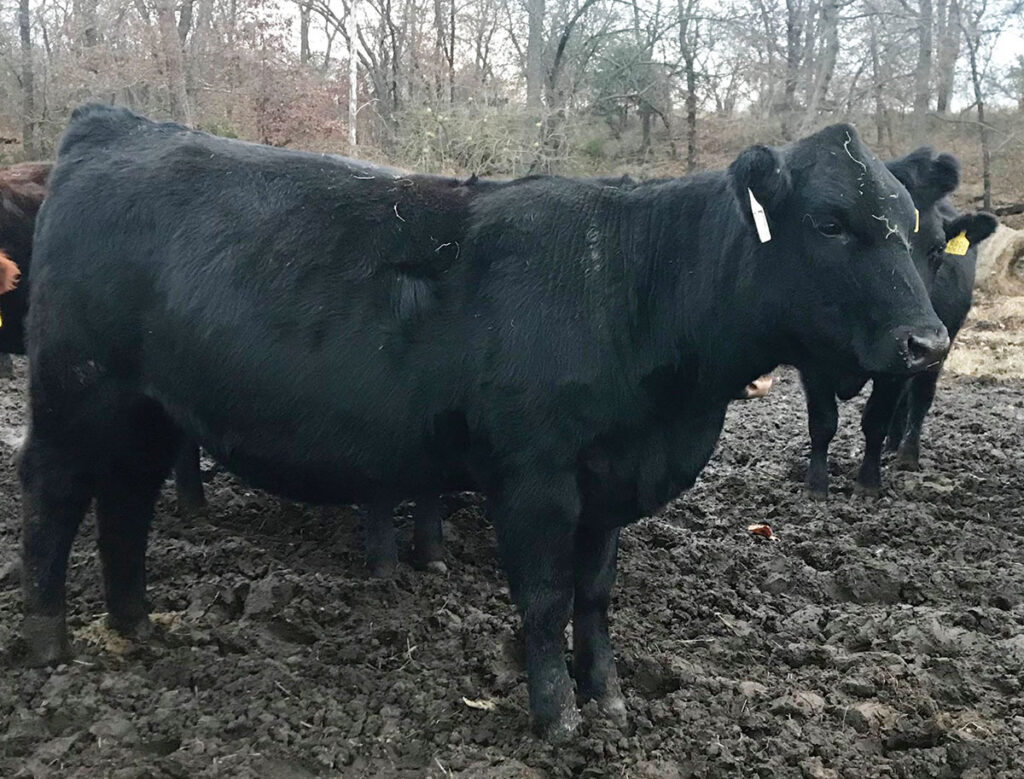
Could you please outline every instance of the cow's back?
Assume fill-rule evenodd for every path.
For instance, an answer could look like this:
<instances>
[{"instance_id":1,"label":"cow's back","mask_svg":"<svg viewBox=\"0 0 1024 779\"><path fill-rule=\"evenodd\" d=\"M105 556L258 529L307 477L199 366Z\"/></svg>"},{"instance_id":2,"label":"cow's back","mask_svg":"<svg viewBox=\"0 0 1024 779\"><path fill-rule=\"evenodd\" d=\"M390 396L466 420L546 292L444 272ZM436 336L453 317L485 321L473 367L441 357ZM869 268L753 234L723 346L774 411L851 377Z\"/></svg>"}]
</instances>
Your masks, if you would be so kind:
<instances>
[{"instance_id":1,"label":"cow's back","mask_svg":"<svg viewBox=\"0 0 1024 779\"><path fill-rule=\"evenodd\" d=\"M309 500L350 500L371 493L380 474L408 482L427 478L437 454L426 450L436 419L457 405L456 389L461 353L449 347L453 321L446 284L458 262L466 189L453 179L373 177L334 158L222 140L174 126L149 123L123 110L99 107L77 112L65 138L37 230L37 271L31 311L31 358L41 354L70 375L88 364L93 371L117 373L123 387L156 400L183 429L240 474L279 493Z\"/></svg>"}]
</instances>

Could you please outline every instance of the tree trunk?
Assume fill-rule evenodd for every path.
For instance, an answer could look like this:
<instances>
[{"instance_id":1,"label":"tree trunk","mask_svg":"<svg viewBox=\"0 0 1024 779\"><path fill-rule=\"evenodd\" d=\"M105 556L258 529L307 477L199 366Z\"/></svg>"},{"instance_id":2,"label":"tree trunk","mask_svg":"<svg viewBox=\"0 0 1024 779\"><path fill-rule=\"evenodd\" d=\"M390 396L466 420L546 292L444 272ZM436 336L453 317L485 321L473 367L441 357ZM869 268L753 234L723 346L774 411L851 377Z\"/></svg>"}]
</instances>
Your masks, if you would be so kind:
<instances>
[{"instance_id":1,"label":"tree trunk","mask_svg":"<svg viewBox=\"0 0 1024 779\"><path fill-rule=\"evenodd\" d=\"M805 115L805 125L809 127L814 123L822 103L825 99L834 73L839 48L838 25L838 16L839 8L837 0L825 0L821 7L821 37L824 42L824 48L818 61L810 96Z\"/></svg>"},{"instance_id":2,"label":"tree trunk","mask_svg":"<svg viewBox=\"0 0 1024 779\"><path fill-rule=\"evenodd\" d=\"M786 0L787 15L786 20L786 68L783 89L783 97L779 111L781 115L783 137L792 138L791 118L795 109L795 97L803 51L802 41L805 18L805 7L802 0Z\"/></svg>"},{"instance_id":3,"label":"tree trunk","mask_svg":"<svg viewBox=\"0 0 1024 779\"><path fill-rule=\"evenodd\" d=\"M954 88L955 70L960 51L961 34L960 17L960 9L958 0L940 0L937 9L938 33L937 66L937 110L941 113L947 113Z\"/></svg>"},{"instance_id":4,"label":"tree trunk","mask_svg":"<svg viewBox=\"0 0 1024 779\"><path fill-rule=\"evenodd\" d=\"M531 110L541 109L544 84L544 28L545 0L526 0L526 5L528 17L528 33L526 57L527 107Z\"/></svg>"},{"instance_id":5,"label":"tree trunk","mask_svg":"<svg viewBox=\"0 0 1024 779\"><path fill-rule=\"evenodd\" d=\"M872 68L872 90L874 101L874 116L876 131L876 147L881 148L884 141L885 119L885 109L878 47L876 19L872 17L869 21L870 27L869 50Z\"/></svg>"},{"instance_id":6,"label":"tree trunk","mask_svg":"<svg viewBox=\"0 0 1024 779\"><path fill-rule=\"evenodd\" d=\"M358 41L357 37L356 10L357 0L350 0L349 14L347 20L347 29L349 44L349 64L348 135L349 145L354 148L357 144L357 116L358 106L357 51Z\"/></svg>"},{"instance_id":7,"label":"tree trunk","mask_svg":"<svg viewBox=\"0 0 1024 779\"><path fill-rule=\"evenodd\" d=\"M156 0L156 13L168 92L170 114L175 121L191 126L192 118L186 90L183 62L183 53L176 24L173 0Z\"/></svg>"},{"instance_id":8,"label":"tree trunk","mask_svg":"<svg viewBox=\"0 0 1024 779\"><path fill-rule=\"evenodd\" d=\"M389 90L392 106L392 114L397 116L401 101L401 91L399 85L401 53L398 31L392 20L392 6L390 0L385 4L391 46L390 57L390 77Z\"/></svg>"},{"instance_id":9,"label":"tree trunk","mask_svg":"<svg viewBox=\"0 0 1024 779\"><path fill-rule=\"evenodd\" d=\"M976 29L966 31L965 37L968 50L971 78L976 104L982 160L983 200L983 208L987 211L992 209L991 184L991 157L989 131L985 119L985 108L982 75L978 67L977 52L980 41L980 36Z\"/></svg>"},{"instance_id":10,"label":"tree trunk","mask_svg":"<svg viewBox=\"0 0 1024 779\"><path fill-rule=\"evenodd\" d=\"M697 165L697 111L695 62L692 56L685 59L686 82L687 88L685 101L686 113L687 141L687 172L695 172Z\"/></svg>"},{"instance_id":11,"label":"tree trunk","mask_svg":"<svg viewBox=\"0 0 1024 779\"><path fill-rule=\"evenodd\" d=\"M36 135L36 118L34 80L33 55L31 37L31 21L29 0L19 0L18 20L21 50L22 117L23 125L23 150L26 157L35 159L41 156Z\"/></svg>"},{"instance_id":12,"label":"tree trunk","mask_svg":"<svg viewBox=\"0 0 1024 779\"><path fill-rule=\"evenodd\" d=\"M99 27L97 17L97 0L75 0L72 5L73 14L81 20L84 43L87 48L95 47L100 41Z\"/></svg>"},{"instance_id":13,"label":"tree trunk","mask_svg":"<svg viewBox=\"0 0 1024 779\"><path fill-rule=\"evenodd\" d=\"M193 21L194 0L183 0L178 20L177 27L178 35L181 46L184 47L191 29Z\"/></svg>"},{"instance_id":14,"label":"tree trunk","mask_svg":"<svg viewBox=\"0 0 1024 779\"><path fill-rule=\"evenodd\" d=\"M933 44L932 39L933 11L932 0L919 0L919 11L917 23L918 47L918 57L914 73L913 134L915 143L923 143L926 139L926 120L930 102Z\"/></svg>"},{"instance_id":15,"label":"tree trunk","mask_svg":"<svg viewBox=\"0 0 1024 779\"><path fill-rule=\"evenodd\" d=\"M449 0L449 19L448 46L446 54L448 67L449 97L450 102L453 106L455 102L455 67L454 62L456 27L456 15L455 0Z\"/></svg>"},{"instance_id":16,"label":"tree trunk","mask_svg":"<svg viewBox=\"0 0 1024 779\"><path fill-rule=\"evenodd\" d=\"M434 24L435 28L434 69L434 96L437 101L441 100L443 93L443 72L446 60L445 33L445 19L441 0L434 0Z\"/></svg>"},{"instance_id":17,"label":"tree trunk","mask_svg":"<svg viewBox=\"0 0 1024 779\"><path fill-rule=\"evenodd\" d=\"M642 159L646 157L651 145L651 128L653 112L648 105L644 104L640 106L641 127L642 135L640 153Z\"/></svg>"},{"instance_id":18,"label":"tree trunk","mask_svg":"<svg viewBox=\"0 0 1024 779\"><path fill-rule=\"evenodd\" d=\"M696 92L697 86L696 57L699 40L698 20L694 17L697 7L697 0L679 0L678 7L680 27L679 36L680 50L683 58L686 81L686 95L685 99L687 144L687 172L693 172L697 165L697 99Z\"/></svg>"},{"instance_id":19,"label":"tree trunk","mask_svg":"<svg viewBox=\"0 0 1024 779\"><path fill-rule=\"evenodd\" d=\"M300 33L300 63L304 65L308 64L311 58L310 37L309 39L311 16L311 3L307 2L299 2L299 9Z\"/></svg>"}]
</instances>

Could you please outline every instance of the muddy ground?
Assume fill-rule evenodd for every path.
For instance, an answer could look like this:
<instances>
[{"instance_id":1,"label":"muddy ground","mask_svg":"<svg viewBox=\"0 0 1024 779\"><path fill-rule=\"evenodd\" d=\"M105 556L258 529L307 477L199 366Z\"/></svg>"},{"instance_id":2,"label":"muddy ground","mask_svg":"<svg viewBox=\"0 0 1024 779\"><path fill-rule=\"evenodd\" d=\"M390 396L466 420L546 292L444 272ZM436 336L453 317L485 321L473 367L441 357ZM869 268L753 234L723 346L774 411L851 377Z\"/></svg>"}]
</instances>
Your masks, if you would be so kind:
<instances>
[{"instance_id":1,"label":"muddy ground","mask_svg":"<svg viewBox=\"0 0 1024 779\"><path fill-rule=\"evenodd\" d=\"M0 776L172 777L449 776L518 778L539 776L1024 777L1024 482L1024 381L964 377L945 379L926 437L923 472L887 475L887 492L874 503L851 496L852 473L860 447L856 402L845 405L834 451L833 494L827 504L808 503L802 491L806 434L802 396L794 373L783 372L769 399L733 405L719 450L695 489L659 516L625 532L613 609L613 634L632 721L621 731L590 709L576 743L556 750L529 737L525 685L515 659L514 615L496 562L493 533L472 505L446 523L449 575L421 574L404 565L395 582L370 581L363 570L356 514L285 505L221 475L209 484L210 512L206 519L179 518L169 486L160 505L149 549L150 593L159 626L157 638L142 646L115 639L102 628L99 574L88 519L73 554L69 593L78 658L54 670L24 669L15 662L20 605L16 573L19 494L9 456L23 426L24 362L18 378L0 384L0 644L6 652L0 679ZM745 529L754 521L770 522L778 541L757 539Z\"/></svg>"}]
</instances>

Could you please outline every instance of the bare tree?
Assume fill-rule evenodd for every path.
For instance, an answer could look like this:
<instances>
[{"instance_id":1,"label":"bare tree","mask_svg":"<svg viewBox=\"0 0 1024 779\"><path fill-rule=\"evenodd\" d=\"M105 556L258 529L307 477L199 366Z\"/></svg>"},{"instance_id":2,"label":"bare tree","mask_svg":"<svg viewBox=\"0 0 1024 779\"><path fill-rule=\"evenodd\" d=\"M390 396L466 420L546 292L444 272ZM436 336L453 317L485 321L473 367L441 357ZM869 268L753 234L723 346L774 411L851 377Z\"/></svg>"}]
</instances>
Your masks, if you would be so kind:
<instances>
[{"instance_id":1,"label":"bare tree","mask_svg":"<svg viewBox=\"0 0 1024 779\"><path fill-rule=\"evenodd\" d=\"M545 41L544 30L545 0L525 0L528 22L528 32L526 52L526 97L527 107L533 111L541 108L544 85L544 45Z\"/></svg>"},{"instance_id":2,"label":"bare tree","mask_svg":"<svg viewBox=\"0 0 1024 779\"><path fill-rule=\"evenodd\" d=\"M192 117L186 88L182 46L175 17L173 0L156 0L156 14L164 69L169 100L169 111L174 120L188 125L192 125Z\"/></svg>"},{"instance_id":3,"label":"bare tree","mask_svg":"<svg viewBox=\"0 0 1024 779\"><path fill-rule=\"evenodd\" d=\"M925 141L927 112L929 108L931 92L932 64L933 49L932 44L933 11L932 0L920 0L917 12L917 32L918 54L917 61L914 71L913 132L915 143ZM906 5L905 0L900 1Z\"/></svg>"},{"instance_id":4,"label":"bare tree","mask_svg":"<svg viewBox=\"0 0 1024 779\"><path fill-rule=\"evenodd\" d=\"M23 130L23 148L26 156L33 159L41 155L36 136L36 118L33 50L31 36L31 20L29 0L19 0L18 23L21 51L22 124Z\"/></svg>"},{"instance_id":5,"label":"bare tree","mask_svg":"<svg viewBox=\"0 0 1024 779\"><path fill-rule=\"evenodd\" d=\"M695 171L697 164L697 82L696 59L700 44L700 21L697 16L698 0L678 0L679 30L679 46L685 75L686 95L685 100L687 143L687 171Z\"/></svg>"},{"instance_id":6,"label":"bare tree","mask_svg":"<svg viewBox=\"0 0 1024 779\"><path fill-rule=\"evenodd\" d=\"M357 143L358 86L358 79L357 48L358 44L356 14L356 8L357 0L350 0L347 23L347 35L349 43L348 60L349 58L348 85L349 92L348 101L348 139L350 146L354 147Z\"/></svg>"},{"instance_id":7,"label":"bare tree","mask_svg":"<svg viewBox=\"0 0 1024 779\"><path fill-rule=\"evenodd\" d=\"M827 95L835 71L839 49L839 14L840 4L839 0L822 0L820 7L820 19L818 36L822 42L821 51L815 63L805 115L804 127L812 126Z\"/></svg>"},{"instance_id":8,"label":"bare tree","mask_svg":"<svg viewBox=\"0 0 1024 779\"><path fill-rule=\"evenodd\" d=\"M986 122L982 72L980 64L979 51L982 45L984 32L981 25L987 10L988 0L976 0L973 6L960 19L968 54L969 71L974 95L982 163L983 207L987 210L991 210L992 204L991 181L991 148L989 128Z\"/></svg>"},{"instance_id":9,"label":"bare tree","mask_svg":"<svg viewBox=\"0 0 1024 779\"><path fill-rule=\"evenodd\" d=\"M938 113L946 113L953 93L956 63L959 58L962 33L959 17L960 11L959 0L936 0L936 73L937 77L936 94L936 105Z\"/></svg>"}]
</instances>

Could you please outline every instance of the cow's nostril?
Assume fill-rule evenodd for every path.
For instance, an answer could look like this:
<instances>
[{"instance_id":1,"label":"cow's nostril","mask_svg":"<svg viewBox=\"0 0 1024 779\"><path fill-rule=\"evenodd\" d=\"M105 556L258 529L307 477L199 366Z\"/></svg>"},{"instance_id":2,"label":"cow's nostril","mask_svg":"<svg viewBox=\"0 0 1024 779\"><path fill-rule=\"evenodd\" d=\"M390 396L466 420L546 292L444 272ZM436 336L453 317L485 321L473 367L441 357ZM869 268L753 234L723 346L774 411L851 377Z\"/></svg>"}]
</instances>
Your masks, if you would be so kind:
<instances>
[{"instance_id":1,"label":"cow's nostril","mask_svg":"<svg viewBox=\"0 0 1024 779\"><path fill-rule=\"evenodd\" d=\"M909 367L915 370L926 369L938 365L946 355L950 342L947 334L944 330L930 334L910 334L907 339L907 362Z\"/></svg>"}]
</instances>

